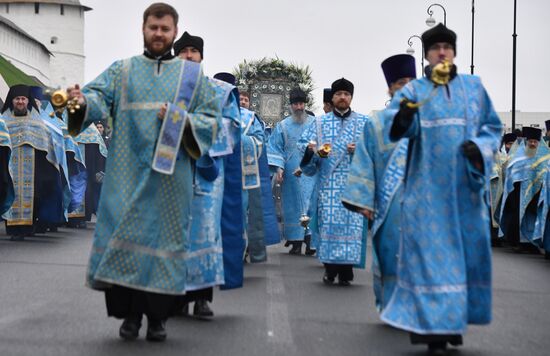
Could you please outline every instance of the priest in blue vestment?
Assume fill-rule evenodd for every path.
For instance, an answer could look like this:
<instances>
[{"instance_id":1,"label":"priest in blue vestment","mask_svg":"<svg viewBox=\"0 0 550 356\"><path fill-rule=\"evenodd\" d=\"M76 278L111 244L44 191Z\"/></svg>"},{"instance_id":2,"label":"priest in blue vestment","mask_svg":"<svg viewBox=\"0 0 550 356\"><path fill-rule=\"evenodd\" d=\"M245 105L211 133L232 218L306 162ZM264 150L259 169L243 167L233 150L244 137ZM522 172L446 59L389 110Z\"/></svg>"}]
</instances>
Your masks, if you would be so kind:
<instances>
[{"instance_id":1,"label":"priest in blue vestment","mask_svg":"<svg viewBox=\"0 0 550 356\"><path fill-rule=\"evenodd\" d=\"M278 123L270 136L267 148L267 156L270 167L274 171L276 184L281 184L281 194L283 237L292 247L289 254L301 254L302 243L306 242L306 255L313 255L315 248L311 249L311 234L307 228L310 218L308 214L309 205L311 200L316 178L302 175L299 166L302 156L297 143L306 127L314 121L316 117L308 115L305 111L305 105L308 96L299 88L295 88L290 93L290 107L292 114Z\"/></svg>"},{"instance_id":2,"label":"priest in blue vestment","mask_svg":"<svg viewBox=\"0 0 550 356\"><path fill-rule=\"evenodd\" d=\"M367 116L357 113L350 108L354 90L353 84L344 77L332 83L331 89L334 108L332 112L316 118L304 131L298 143L302 153L300 167L306 176L313 176L317 173L318 191L316 225L311 227L319 233L318 257L325 267L323 282L328 285L333 284L337 276L339 285L348 287L353 279L353 266L361 264L364 256L363 252L366 246L366 231L363 217L346 209L341 202L356 145L362 133Z\"/></svg>"},{"instance_id":3,"label":"priest in blue vestment","mask_svg":"<svg viewBox=\"0 0 550 356\"><path fill-rule=\"evenodd\" d=\"M376 113L367 120L357 146L348 177L348 182L342 199L343 205L353 211L358 212L372 221L371 231L372 235L373 256L372 267L376 307L380 311L386 306L392 296L396 280L397 260L401 227L401 209L402 183L405 171L408 140L404 139L394 143L390 140L389 133L396 110L386 109ZM389 57L382 62L382 68L387 82L389 93L392 97L399 90L410 81L416 78L415 60L412 56L405 54L400 54Z\"/></svg>"},{"instance_id":4,"label":"priest in blue vestment","mask_svg":"<svg viewBox=\"0 0 550 356\"><path fill-rule=\"evenodd\" d=\"M12 204L14 199L14 194L13 181L9 169L9 165L11 154L11 141L9 132L3 119L0 115L0 215L2 215L8 211Z\"/></svg>"},{"instance_id":5,"label":"priest in blue vestment","mask_svg":"<svg viewBox=\"0 0 550 356\"><path fill-rule=\"evenodd\" d=\"M77 228L86 228L86 222L91 220L93 214L97 214L102 183L104 178L106 161L108 153L106 144L101 135L94 122L74 138L84 159L86 170L86 181L85 196L80 205L73 211L69 215L68 227Z\"/></svg>"},{"instance_id":6,"label":"priest in blue vestment","mask_svg":"<svg viewBox=\"0 0 550 356\"><path fill-rule=\"evenodd\" d=\"M77 95L80 107L69 122L69 131L75 135L97 120L113 119L113 133L98 211L98 219L87 274L87 284L94 289L105 291L108 315L125 319L118 332L122 338L132 340L138 337L143 314L147 315L148 323L146 338L149 342L166 340L165 322L174 310L176 297L184 295L188 289L189 273L194 273L189 267L190 219L193 190L193 161L207 153L221 128L221 113L223 98L211 80L204 75L200 64L175 58L170 51L177 34L178 14L172 6L164 3L154 3L144 11L143 32L145 52L141 55L117 61L97 78L83 88L82 95ZM159 114L163 107L166 113L162 120Z\"/></svg>"},{"instance_id":7,"label":"priest in blue vestment","mask_svg":"<svg viewBox=\"0 0 550 356\"><path fill-rule=\"evenodd\" d=\"M380 318L394 327L411 332L411 342L428 344L430 354L444 354L448 343L455 345L462 344L462 336L466 331L468 324L488 324L491 320L491 262L489 210L486 200L486 190L501 136L502 124L479 78L471 75L457 74L453 61L456 54L456 34L441 24L422 34L425 56L429 62L425 77L411 82L395 95L388 108L397 110L390 132L390 138L395 141L404 138L409 138L407 166L403 188L402 227L397 268L397 282L392 296Z\"/></svg>"},{"instance_id":8,"label":"priest in blue vestment","mask_svg":"<svg viewBox=\"0 0 550 356\"><path fill-rule=\"evenodd\" d=\"M37 231L38 226L45 226L50 223L57 223L62 213L62 204L57 187L60 187L60 169L61 165L59 147L55 145L47 126L41 118L37 104L32 95L30 87L23 85L16 85L11 87L1 112L11 138L11 144L12 150L9 162L9 171L13 179L14 199L12 206L5 216L6 222L6 233L11 236L12 240L21 240L26 236L30 236ZM64 154L62 147L60 155Z\"/></svg>"},{"instance_id":9,"label":"priest in blue vestment","mask_svg":"<svg viewBox=\"0 0 550 356\"><path fill-rule=\"evenodd\" d=\"M518 147L511 158L506 168L506 180L504 186L504 196L505 208L501 216L503 224L502 233L508 237L514 236L516 244L514 249L521 251L539 253L538 247L542 247L542 230L535 228L538 214L539 199L544 199L544 194L541 195L543 188L545 175L548 169L548 163L550 159L550 148L541 141L542 130L532 127L523 127L522 132L525 142Z\"/></svg>"}]
</instances>

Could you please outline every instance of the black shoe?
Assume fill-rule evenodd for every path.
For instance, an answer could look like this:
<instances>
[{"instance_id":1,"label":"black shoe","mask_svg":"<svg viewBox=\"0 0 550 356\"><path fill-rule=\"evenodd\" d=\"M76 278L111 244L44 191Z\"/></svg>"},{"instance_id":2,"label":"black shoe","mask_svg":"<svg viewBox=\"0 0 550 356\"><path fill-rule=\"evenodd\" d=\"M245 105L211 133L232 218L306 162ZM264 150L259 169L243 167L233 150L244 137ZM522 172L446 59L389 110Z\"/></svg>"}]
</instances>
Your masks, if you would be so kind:
<instances>
[{"instance_id":1,"label":"black shoe","mask_svg":"<svg viewBox=\"0 0 550 356\"><path fill-rule=\"evenodd\" d=\"M10 237L10 241L23 241L25 236L26 235L13 235Z\"/></svg>"},{"instance_id":2,"label":"black shoe","mask_svg":"<svg viewBox=\"0 0 550 356\"><path fill-rule=\"evenodd\" d=\"M351 282L347 280L340 280L339 278L338 284L341 286L350 286L351 284Z\"/></svg>"},{"instance_id":3,"label":"black shoe","mask_svg":"<svg viewBox=\"0 0 550 356\"><path fill-rule=\"evenodd\" d=\"M177 310L174 314L176 315L174 316L188 316L189 314L189 303L184 303L184 304L181 309Z\"/></svg>"},{"instance_id":4,"label":"black shoe","mask_svg":"<svg viewBox=\"0 0 550 356\"><path fill-rule=\"evenodd\" d=\"M207 301L203 299L200 299L195 302L193 310L193 315L197 317L213 317L214 313L213 312L209 306Z\"/></svg>"},{"instance_id":5,"label":"black shoe","mask_svg":"<svg viewBox=\"0 0 550 356\"><path fill-rule=\"evenodd\" d=\"M161 320L148 319L148 326L147 331L146 340L156 342L161 342L166 340L167 334L165 327L165 321Z\"/></svg>"},{"instance_id":6,"label":"black shoe","mask_svg":"<svg viewBox=\"0 0 550 356\"><path fill-rule=\"evenodd\" d=\"M308 236L305 236L304 240L306 247L305 251L305 255L310 256L312 256L316 253L316 249L312 249L311 246L311 235L306 235Z\"/></svg>"},{"instance_id":7,"label":"black shoe","mask_svg":"<svg viewBox=\"0 0 550 356\"><path fill-rule=\"evenodd\" d=\"M300 241L296 241L292 242L292 248L289 252L290 255L300 255L301 253L302 246L302 242Z\"/></svg>"},{"instance_id":8,"label":"black shoe","mask_svg":"<svg viewBox=\"0 0 550 356\"><path fill-rule=\"evenodd\" d=\"M335 279L332 277L330 277L326 274L328 273L325 273L322 280L323 280L323 283L327 285L332 285L334 283Z\"/></svg>"},{"instance_id":9,"label":"black shoe","mask_svg":"<svg viewBox=\"0 0 550 356\"><path fill-rule=\"evenodd\" d=\"M141 326L141 317L128 317L130 318L125 318L119 330L119 336L126 340L135 340L139 335L139 330Z\"/></svg>"},{"instance_id":10,"label":"black shoe","mask_svg":"<svg viewBox=\"0 0 550 356\"><path fill-rule=\"evenodd\" d=\"M428 355L433 356L442 356L446 355L446 342L434 342L428 344Z\"/></svg>"},{"instance_id":11,"label":"black shoe","mask_svg":"<svg viewBox=\"0 0 550 356\"><path fill-rule=\"evenodd\" d=\"M451 335L449 338L448 343L453 346L459 346L463 344L463 340L462 335Z\"/></svg>"}]
</instances>

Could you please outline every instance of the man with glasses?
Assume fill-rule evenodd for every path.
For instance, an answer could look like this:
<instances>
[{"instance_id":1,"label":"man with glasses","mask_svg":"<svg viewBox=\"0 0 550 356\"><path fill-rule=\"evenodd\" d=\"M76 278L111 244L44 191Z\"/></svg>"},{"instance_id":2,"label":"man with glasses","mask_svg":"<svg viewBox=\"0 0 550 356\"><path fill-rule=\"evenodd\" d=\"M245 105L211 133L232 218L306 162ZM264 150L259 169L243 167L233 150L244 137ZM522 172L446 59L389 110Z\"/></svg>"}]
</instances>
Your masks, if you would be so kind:
<instances>
[{"instance_id":1,"label":"man with glasses","mask_svg":"<svg viewBox=\"0 0 550 356\"><path fill-rule=\"evenodd\" d=\"M411 332L411 342L428 344L429 354L445 355L447 344L460 345L468 324L488 324L491 320L491 263L489 211L485 198L488 179L493 167L493 157L499 146L502 129L502 124L479 78L475 76L458 74L453 63L456 53L456 34L441 24L421 35L429 65L425 77L411 82L394 96L389 108L398 109L390 131L391 140L409 138L409 142L402 206L402 228L396 286L393 296L381 315L382 320L396 327Z\"/></svg>"}]
</instances>

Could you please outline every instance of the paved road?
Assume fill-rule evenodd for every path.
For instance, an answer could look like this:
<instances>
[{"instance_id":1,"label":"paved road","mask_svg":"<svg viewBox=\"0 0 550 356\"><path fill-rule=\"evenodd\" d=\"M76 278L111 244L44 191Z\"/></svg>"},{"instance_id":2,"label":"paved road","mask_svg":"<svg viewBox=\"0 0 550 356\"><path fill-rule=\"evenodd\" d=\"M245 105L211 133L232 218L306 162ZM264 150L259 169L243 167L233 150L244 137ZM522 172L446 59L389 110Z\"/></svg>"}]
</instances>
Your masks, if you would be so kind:
<instances>
[{"instance_id":1,"label":"paved road","mask_svg":"<svg viewBox=\"0 0 550 356\"><path fill-rule=\"evenodd\" d=\"M181 355L423 355L424 348L409 345L407 334L384 325L379 320L374 307L369 270L356 270L356 282L350 287L327 287L320 282L323 270L315 258L300 256L289 256L284 248L278 246L269 248L269 263L246 265L245 288L215 293L213 306L216 316L212 321L202 321L189 318L175 318L168 322L168 340L161 344L147 343L142 337L134 342L124 342L117 337L120 321L106 317L103 294L84 288L84 276L93 231L63 229L59 232L12 243L0 228L0 355L138 355L142 354ZM548 355L550 351L550 262L539 256L515 254L505 249L496 249L494 255L494 322L488 327L471 327L465 338L465 346L450 355Z\"/></svg>"}]
</instances>

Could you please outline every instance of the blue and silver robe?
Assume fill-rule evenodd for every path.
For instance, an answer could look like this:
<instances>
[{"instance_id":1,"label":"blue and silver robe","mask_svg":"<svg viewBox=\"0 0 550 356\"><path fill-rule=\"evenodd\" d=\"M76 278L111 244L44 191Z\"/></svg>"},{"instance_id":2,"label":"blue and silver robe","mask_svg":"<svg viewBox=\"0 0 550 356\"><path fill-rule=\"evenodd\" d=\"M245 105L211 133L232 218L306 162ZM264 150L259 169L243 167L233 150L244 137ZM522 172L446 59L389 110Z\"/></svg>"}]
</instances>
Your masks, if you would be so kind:
<instances>
[{"instance_id":1,"label":"blue and silver robe","mask_svg":"<svg viewBox=\"0 0 550 356\"><path fill-rule=\"evenodd\" d=\"M221 126L220 95L209 79L203 75L199 64L177 58L160 62L141 55L116 62L83 89L87 102L83 128L97 120L106 120L110 115L113 119L113 133L99 207L95 235L87 273L87 284L95 289L102 289L112 284L155 293L181 295L187 291L188 274L190 217L193 189L192 160L206 154L217 136L217 131ZM162 122L157 116L162 104L175 101L168 106L167 116Z\"/></svg>"},{"instance_id":2,"label":"blue and silver robe","mask_svg":"<svg viewBox=\"0 0 550 356\"><path fill-rule=\"evenodd\" d=\"M408 139L403 139L397 143L390 141L389 133L396 110L386 109L374 115L367 120L357 146L348 177L348 182L341 201L355 209L367 209L374 212L374 218L371 230L373 238L373 259L372 264L374 289L377 309L381 311L388 303L395 287L397 266L397 258L401 228L401 212L400 207L402 191L402 184L405 172L407 153Z\"/></svg>"},{"instance_id":3,"label":"blue and silver robe","mask_svg":"<svg viewBox=\"0 0 550 356\"><path fill-rule=\"evenodd\" d=\"M281 189L281 196L283 224L283 238L289 241L304 241L304 227L300 223L301 216L307 216L316 180L315 176L311 177L303 175L298 177L293 174L299 167L302 158L302 154L297 144L305 128L315 120L314 116L309 116L304 122L297 122L292 117L288 117L278 123L269 138L267 149L267 154L268 162L270 167L279 168L284 170L283 181Z\"/></svg>"},{"instance_id":4,"label":"blue and silver robe","mask_svg":"<svg viewBox=\"0 0 550 356\"><path fill-rule=\"evenodd\" d=\"M266 246L280 242L274 204L272 197L267 158L265 147L265 134L264 125L260 118L252 111L241 108L242 133L241 138L241 155L243 178L243 200L244 220L248 249L251 262L261 262L267 260Z\"/></svg>"},{"instance_id":5,"label":"blue and silver robe","mask_svg":"<svg viewBox=\"0 0 550 356\"><path fill-rule=\"evenodd\" d=\"M198 290L225 283L224 272L224 259L222 245L221 218L224 193L225 172L224 157L233 153L234 135L237 131L240 123L239 115L238 97L233 86L226 83L213 80L213 81L224 100L219 102L224 106L220 109L223 125L218 131L218 135L210 150L196 161L194 177L194 191L191 210L191 221L189 245L188 273L187 290ZM242 264L242 252L238 257Z\"/></svg>"},{"instance_id":6,"label":"blue and silver robe","mask_svg":"<svg viewBox=\"0 0 550 356\"><path fill-rule=\"evenodd\" d=\"M4 120L0 116L0 167L2 170L0 177L0 215L2 215L8 211L12 204L14 199L14 190L13 181L9 169L9 165L11 154L11 141L9 132Z\"/></svg>"},{"instance_id":7,"label":"blue and silver robe","mask_svg":"<svg viewBox=\"0 0 550 356\"><path fill-rule=\"evenodd\" d=\"M7 226L32 226L37 218L45 223L58 223L59 214L62 210L60 205L58 209L51 211L51 200L56 200L58 191L52 188L61 184L60 179L60 157L48 128L37 112L33 110L27 116L17 117L12 116L11 112L6 112L3 116L11 138L12 152L9 167L14 186L14 194L15 198L10 209L6 214ZM38 163L45 170L37 174L36 167ZM37 158L37 150L45 157L44 163L41 158ZM57 203L61 204L60 199Z\"/></svg>"},{"instance_id":8,"label":"blue and silver robe","mask_svg":"<svg viewBox=\"0 0 550 356\"><path fill-rule=\"evenodd\" d=\"M363 217L346 209L341 202L347 180L353 155L348 153L347 145L358 141L362 133L367 116L353 112L348 117L343 119L336 116L332 112L316 118L304 131L298 143L303 155L310 141L315 141L319 147L324 144L329 143L333 146L328 158L322 158L315 154L310 161L300 167L305 175L310 176L317 174L317 187L318 191L316 227L311 227L319 233L318 257L322 263L361 265L364 255L366 233Z\"/></svg>"},{"instance_id":9,"label":"blue and silver robe","mask_svg":"<svg viewBox=\"0 0 550 356\"><path fill-rule=\"evenodd\" d=\"M421 334L464 334L468 323L487 324L491 319L491 263L489 210L485 192L493 166L493 157L499 147L502 125L479 78L468 75L458 75L445 86L434 87L433 83L426 78L412 81L394 96L389 108L397 110L403 98L424 103L403 136L410 139L406 176L403 185L402 224L397 271L397 283L393 294L381 316L382 320L398 328ZM478 172L462 154L461 145L468 140L474 143L480 150L483 160L484 172Z\"/></svg>"},{"instance_id":10,"label":"blue and silver robe","mask_svg":"<svg viewBox=\"0 0 550 356\"><path fill-rule=\"evenodd\" d=\"M543 231L541 226L536 227L537 218L539 214L539 200L545 200L543 189L550 162L550 148L541 141L534 156L525 160L526 163L520 185L520 211L519 219L520 227L520 242L529 242L537 246L542 246Z\"/></svg>"}]
</instances>

